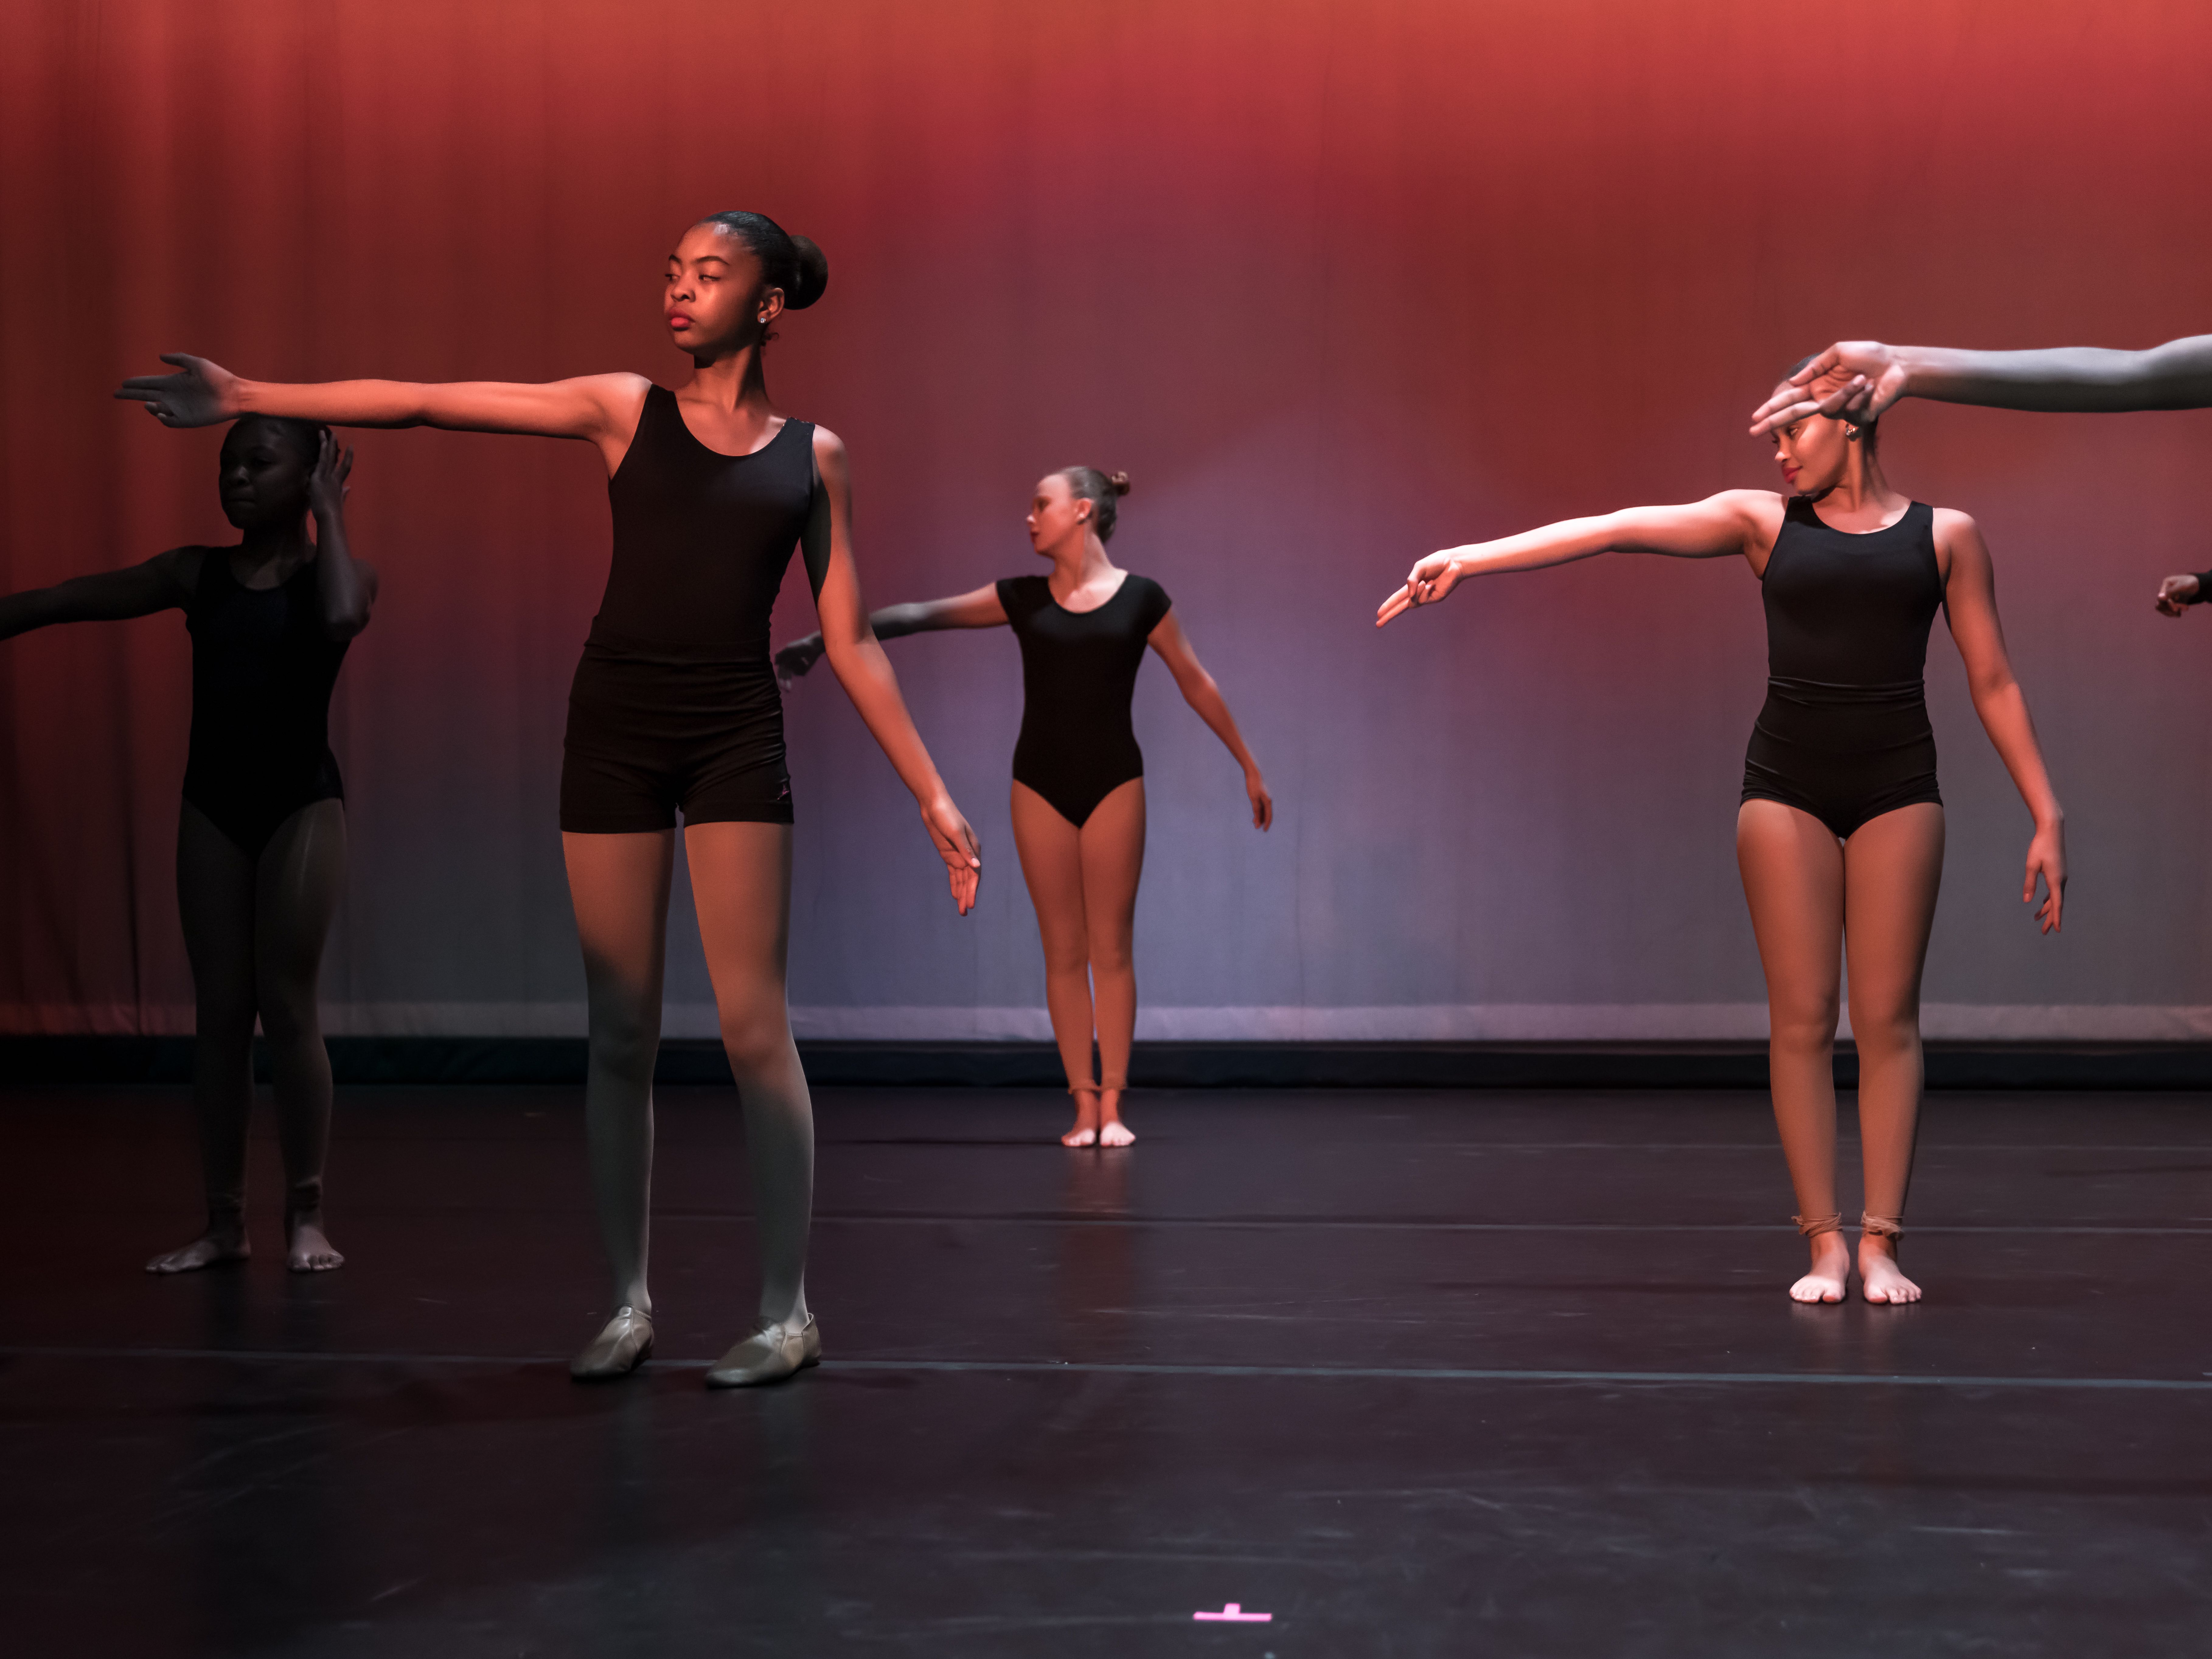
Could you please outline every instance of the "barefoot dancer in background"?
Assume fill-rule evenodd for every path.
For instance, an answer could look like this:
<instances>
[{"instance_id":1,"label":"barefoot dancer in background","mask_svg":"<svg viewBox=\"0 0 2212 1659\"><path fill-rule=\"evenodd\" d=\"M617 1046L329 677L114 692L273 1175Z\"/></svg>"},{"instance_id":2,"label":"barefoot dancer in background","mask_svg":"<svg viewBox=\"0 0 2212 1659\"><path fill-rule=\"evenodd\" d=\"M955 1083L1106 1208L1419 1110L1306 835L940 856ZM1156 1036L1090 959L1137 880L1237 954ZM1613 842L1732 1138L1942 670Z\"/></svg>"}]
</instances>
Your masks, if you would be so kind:
<instances>
[{"instance_id":1,"label":"barefoot dancer in background","mask_svg":"<svg viewBox=\"0 0 2212 1659\"><path fill-rule=\"evenodd\" d=\"M1129 720L1134 683L1147 644L1164 659L1185 698L1242 765L1255 826L1263 830L1272 823L1272 799L1220 692L1194 653L1163 590L1151 580L1115 568L1105 553L1128 478L1077 466L1040 481L1026 521L1034 550L1054 562L1053 574L1011 578L957 597L889 607L870 618L878 638L947 629L1012 626L1023 652L1025 712L1013 759L1012 815L1018 850L1037 916L1046 961L1048 1006L1078 1115L1063 1144L1127 1146L1134 1137L1119 1116L1136 1015L1132 927L1146 830L1142 757ZM786 681L804 674L823 651L820 636L806 636L776 653ZM1094 1081L1091 1065L1094 1024L1101 1071Z\"/></svg>"},{"instance_id":2,"label":"barefoot dancer in background","mask_svg":"<svg viewBox=\"0 0 2212 1659\"><path fill-rule=\"evenodd\" d=\"M181 546L139 564L0 599L0 639L58 623L134 617L181 608L193 641L192 713L176 856L179 911L196 991L193 1102L201 1145L209 1224L199 1239L149 1261L147 1271L170 1274L246 1259L251 1254L244 1212L247 1135L253 1092L252 1049L257 1017L269 1044L287 1187L284 1212L289 1267L300 1273L337 1268L344 1260L326 1238L321 1206L333 1086L317 1013L319 959L344 878L346 839L341 777L327 741L328 704L349 640L367 626L378 586L374 570L350 556L342 511L352 456L309 422L247 416L226 434L218 475L223 514L244 534L236 547Z\"/></svg>"},{"instance_id":3,"label":"barefoot dancer in background","mask_svg":"<svg viewBox=\"0 0 2212 1659\"><path fill-rule=\"evenodd\" d=\"M803 1294L812 1186L813 1137L809 1094L789 1030L785 990L793 824L778 691L768 653L770 610L795 545L802 544L833 669L919 805L963 915L972 906L980 867L975 841L918 737L862 607L850 538L846 449L829 431L776 412L766 392L762 352L776 318L818 299L828 281L821 251L757 214L726 212L694 224L667 259L663 318L692 374L674 393L632 374L606 374L548 384L252 383L197 357L168 356L181 373L129 381L123 391L171 425L196 425L257 410L361 426L421 426L579 438L598 447L609 474L614 545L609 583L572 688L560 800L564 848L585 960L591 1034L586 1119L596 1197L613 1275L614 1316L570 1367L580 1381L623 1376L649 1353L653 1334L647 1272L653 1069L659 1035L665 926L678 811L725 1047L741 1093L763 1267L757 1325L707 1376L714 1387L772 1382L817 1360L821 1340Z\"/></svg>"},{"instance_id":4,"label":"barefoot dancer in background","mask_svg":"<svg viewBox=\"0 0 2212 1659\"><path fill-rule=\"evenodd\" d=\"M1790 1288L1799 1302L1841 1301L1850 1265L1835 1195L1835 1109L1831 1054L1838 1014L1839 955L1848 954L1850 1015L1858 1047L1865 1206L1856 1262L1869 1302L1910 1303L1922 1295L1896 1261L1923 1083L1919 988L1941 871L1945 825L1921 680L1930 623L1941 606L1965 663L1977 711L2034 818L2022 896L2032 904L2039 878L2046 894L2036 914L2045 933L2059 927L2065 878L2063 819L1999 627L1990 555L1971 518L1911 501L1889 487L1877 464L1875 428L1805 413L1775 428L1776 454L1788 495L1733 489L1691 506L1632 508L1430 555L1378 611L1378 627L1410 608L1443 599L1463 578L1541 568L1614 550L1699 557L1741 554L1762 581L1770 645L1770 693L1750 742L1737 837L1739 862L1770 992L1771 1097L1811 1252L1811 1270Z\"/></svg>"}]
</instances>

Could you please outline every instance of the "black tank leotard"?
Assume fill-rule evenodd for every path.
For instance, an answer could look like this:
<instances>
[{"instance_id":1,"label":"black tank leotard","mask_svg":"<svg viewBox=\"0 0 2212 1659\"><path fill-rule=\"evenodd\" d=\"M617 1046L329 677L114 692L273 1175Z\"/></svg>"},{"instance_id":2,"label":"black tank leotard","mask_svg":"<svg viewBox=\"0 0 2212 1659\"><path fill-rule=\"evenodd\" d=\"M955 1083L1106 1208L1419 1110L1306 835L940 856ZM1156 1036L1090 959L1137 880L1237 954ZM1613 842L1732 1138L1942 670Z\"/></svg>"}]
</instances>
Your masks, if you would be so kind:
<instances>
[{"instance_id":1,"label":"black tank leotard","mask_svg":"<svg viewBox=\"0 0 2212 1659\"><path fill-rule=\"evenodd\" d=\"M1104 605L1083 612L1069 612L1052 599L1047 577L1037 575L999 580L995 589L1022 650L1025 709L1013 758L1012 775L1079 828L1112 789L1143 774L1143 758L1130 721L1133 688L1149 636L1170 610L1172 602L1157 583L1130 573Z\"/></svg>"},{"instance_id":2,"label":"black tank leotard","mask_svg":"<svg viewBox=\"0 0 2212 1659\"><path fill-rule=\"evenodd\" d=\"M1793 496L1765 569L1762 586L1770 647L1770 691L1748 745L1742 799L1772 799L1810 813L1841 838L1881 814L1916 802L1940 803L1935 742L1925 705L1923 675L1931 623L1946 595L1933 539L1933 508L1915 501L1894 525L1862 535L1838 531L1820 520L1809 501Z\"/></svg>"},{"instance_id":3,"label":"black tank leotard","mask_svg":"<svg viewBox=\"0 0 2212 1659\"><path fill-rule=\"evenodd\" d=\"M565 832L620 833L670 829L679 809L686 822L793 822L780 694L768 651L771 611L793 552L822 500L810 423L789 419L762 450L734 458L708 448L689 431L672 392L656 386L648 392L632 443L609 484L614 544L608 584L572 684L561 789L561 825Z\"/></svg>"},{"instance_id":4,"label":"black tank leotard","mask_svg":"<svg viewBox=\"0 0 2212 1659\"><path fill-rule=\"evenodd\" d=\"M191 720L183 796L247 856L258 860L277 829L300 808L323 799L343 799L343 781L328 741L328 708L349 641L331 637L323 623L316 570L312 561L284 583L268 589L248 588L235 580L228 548L202 549L199 574L185 611L193 647Z\"/></svg>"}]
</instances>

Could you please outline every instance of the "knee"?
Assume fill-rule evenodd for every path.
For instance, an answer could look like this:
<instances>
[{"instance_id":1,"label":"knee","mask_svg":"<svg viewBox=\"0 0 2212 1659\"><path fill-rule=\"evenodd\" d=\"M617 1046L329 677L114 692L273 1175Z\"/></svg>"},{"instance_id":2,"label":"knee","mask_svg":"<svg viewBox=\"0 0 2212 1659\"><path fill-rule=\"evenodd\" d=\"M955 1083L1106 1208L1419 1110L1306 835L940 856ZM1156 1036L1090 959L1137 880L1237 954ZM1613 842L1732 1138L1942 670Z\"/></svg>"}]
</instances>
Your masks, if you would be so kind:
<instances>
[{"instance_id":1,"label":"knee","mask_svg":"<svg viewBox=\"0 0 2212 1659\"><path fill-rule=\"evenodd\" d=\"M1832 1049L1838 1024L1838 1004L1833 994L1824 997L1773 1001L1770 1006L1771 1042L1777 1050L1809 1054L1824 1053Z\"/></svg>"},{"instance_id":2,"label":"knee","mask_svg":"<svg viewBox=\"0 0 2212 1659\"><path fill-rule=\"evenodd\" d=\"M316 1001L312 994L303 995L288 988L264 988L259 1004L259 1018L263 1033L273 1048L286 1048L319 1040L320 1034Z\"/></svg>"},{"instance_id":3,"label":"knee","mask_svg":"<svg viewBox=\"0 0 2212 1659\"><path fill-rule=\"evenodd\" d=\"M1045 968L1048 976L1059 979L1081 978L1086 975L1091 964L1082 943L1071 944L1047 944L1044 950Z\"/></svg>"},{"instance_id":4,"label":"knee","mask_svg":"<svg viewBox=\"0 0 2212 1659\"><path fill-rule=\"evenodd\" d=\"M758 1077L780 1066L793 1052L787 1014L780 1000L774 1006L753 1006L721 1010L720 1022L720 1037L735 1074Z\"/></svg>"},{"instance_id":5,"label":"knee","mask_svg":"<svg viewBox=\"0 0 2212 1659\"><path fill-rule=\"evenodd\" d=\"M1893 1003L1863 1008L1855 999L1851 1011L1853 1039L1863 1054L1893 1054L1909 1052L1919 1046L1920 1037L1917 1006L1899 1006Z\"/></svg>"},{"instance_id":6,"label":"knee","mask_svg":"<svg viewBox=\"0 0 2212 1659\"><path fill-rule=\"evenodd\" d=\"M659 1033L656 1012L642 1006L611 1006L596 1000L591 1007L588 1037L589 1060L594 1068L626 1076L651 1073L657 1053Z\"/></svg>"},{"instance_id":7,"label":"knee","mask_svg":"<svg viewBox=\"0 0 2212 1659\"><path fill-rule=\"evenodd\" d=\"M1133 972L1133 953L1130 942L1127 938L1112 937L1091 940L1089 952L1090 964L1094 975L1119 978L1128 977Z\"/></svg>"},{"instance_id":8,"label":"knee","mask_svg":"<svg viewBox=\"0 0 2212 1659\"><path fill-rule=\"evenodd\" d=\"M202 995L196 1000L195 1031L199 1039L243 1046L251 1044L258 1012L252 997L234 994L213 995Z\"/></svg>"}]
</instances>

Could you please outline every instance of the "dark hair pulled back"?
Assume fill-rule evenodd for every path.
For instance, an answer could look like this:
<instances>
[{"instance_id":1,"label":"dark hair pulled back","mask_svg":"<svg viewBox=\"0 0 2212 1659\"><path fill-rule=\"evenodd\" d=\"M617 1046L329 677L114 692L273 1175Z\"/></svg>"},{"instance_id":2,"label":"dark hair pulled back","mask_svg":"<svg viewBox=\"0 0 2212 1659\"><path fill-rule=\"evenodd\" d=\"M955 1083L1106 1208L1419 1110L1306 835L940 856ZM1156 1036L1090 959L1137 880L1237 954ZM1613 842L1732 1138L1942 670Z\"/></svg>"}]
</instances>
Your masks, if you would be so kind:
<instances>
[{"instance_id":1,"label":"dark hair pulled back","mask_svg":"<svg viewBox=\"0 0 2212 1659\"><path fill-rule=\"evenodd\" d=\"M789 234L766 216L749 211L732 210L709 215L698 222L714 225L746 246L761 261L764 284L783 289L787 309L805 309L820 299L826 289L830 273L825 255L811 239Z\"/></svg>"},{"instance_id":2,"label":"dark hair pulled back","mask_svg":"<svg viewBox=\"0 0 2212 1659\"><path fill-rule=\"evenodd\" d=\"M1094 510L1091 522L1102 542L1110 541L1116 523L1118 498L1130 493L1130 477L1121 471L1109 474L1089 465L1062 468L1060 475L1068 480L1071 492L1077 498L1092 502Z\"/></svg>"}]
</instances>

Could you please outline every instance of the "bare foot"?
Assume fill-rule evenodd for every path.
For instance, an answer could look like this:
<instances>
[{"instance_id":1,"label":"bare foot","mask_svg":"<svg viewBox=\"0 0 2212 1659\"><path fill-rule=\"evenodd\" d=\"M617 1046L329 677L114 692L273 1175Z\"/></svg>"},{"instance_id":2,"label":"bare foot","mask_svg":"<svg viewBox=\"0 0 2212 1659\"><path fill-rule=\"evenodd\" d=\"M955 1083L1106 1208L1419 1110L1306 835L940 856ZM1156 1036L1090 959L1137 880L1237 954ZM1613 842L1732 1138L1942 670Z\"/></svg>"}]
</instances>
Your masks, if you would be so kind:
<instances>
[{"instance_id":1,"label":"bare foot","mask_svg":"<svg viewBox=\"0 0 2212 1659\"><path fill-rule=\"evenodd\" d=\"M1098 1144L1103 1146L1118 1147L1133 1144L1135 1138L1133 1132L1119 1119L1118 1110L1121 1091L1117 1089L1102 1091L1099 1098L1099 1112Z\"/></svg>"},{"instance_id":2,"label":"bare foot","mask_svg":"<svg viewBox=\"0 0 2212 1659\"><path fill-rule=\"evenodd\" d=\"M205 1233L185 1247L153 1257L145 1268L149 1273L171 1274L196 1271L215 1266L246 1261L251 1255L251 1248L241 1218L212 1222Z\"/></svg>"},{"instance_id":3,"label":"bare foot","mask_svg":"<svg viewBox=\"0 0 2212 1659\"><path fill-rule=\"evenodd\" d=\"M326 1272L342 1266L345 1258L330 1243L321 1228L319 1211L301 1212L288 1218L288 1265L292 1273Z\"/></svg>"},{"instance_id":4,"label":"bare foot","mask_svg":"<svg viewBox=\"0 0 2212 1659\"><path fill-rule=\"evenodd\" d=\"M1077 1105L1077 1117L1074 1126L1060 1137L1061 1145L1072 1148L1090 1147L1099 1141L1099 1094L1094 1087L1076 1087L1070 1090Z\"/></svg>"},{"instance_id":5,"label":"bare foot","mask_svg":"<svg viewBox=\"0 0 2212 1659\"><path fill-rule=\"evenodd\" d=\"M1850 1255L1838 1232L1818 1234L1811 1241L1811 1269L1791 1285L1790 1294L1794 1300L1806 1304L1836 1304L1844 1300Z\"/></svg>"},{"instance_id":6,"label":"bare foot","mask_svg":"<svg viewBox=\"0 0 2212 1659\"><path fill-rule=\"evenodd\" d=\"M1894 1255L1893 1243L1874 1236L1862 1236L1858 1250L1858 1264L1863 1298L1869 1303L1895 1305L1917 1302L1923 1295L1919 1286L1903 1274Z\"/></svg>"}]
</instances>

